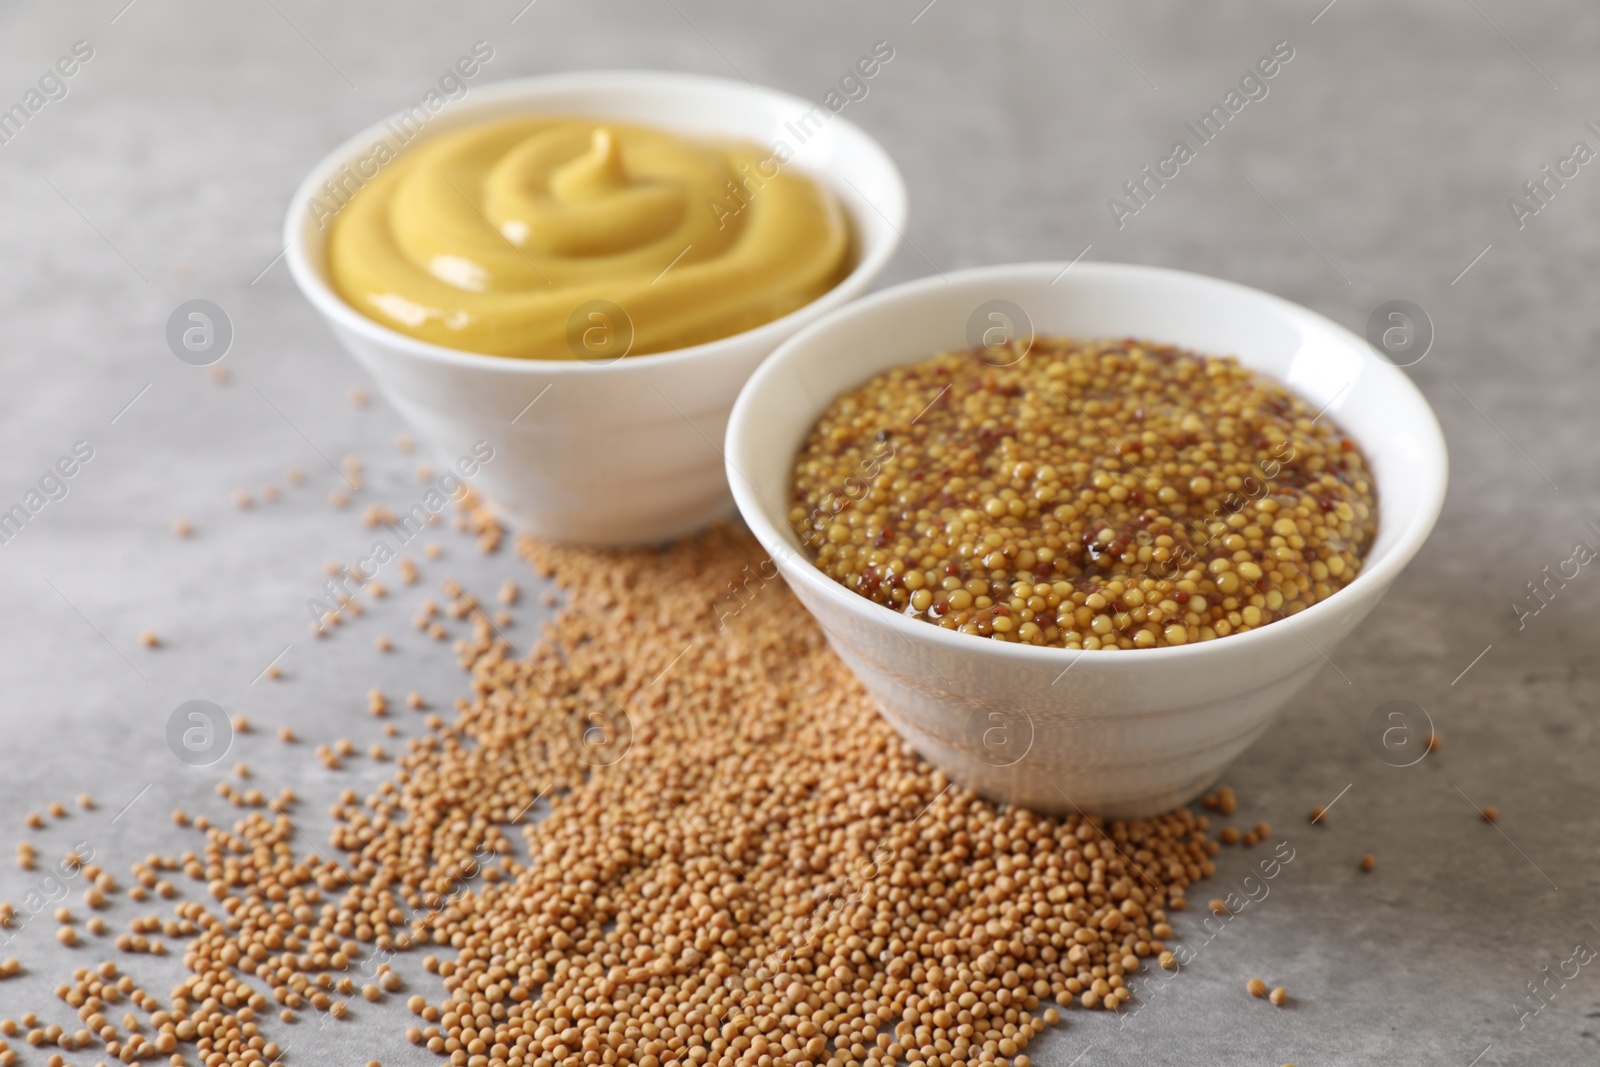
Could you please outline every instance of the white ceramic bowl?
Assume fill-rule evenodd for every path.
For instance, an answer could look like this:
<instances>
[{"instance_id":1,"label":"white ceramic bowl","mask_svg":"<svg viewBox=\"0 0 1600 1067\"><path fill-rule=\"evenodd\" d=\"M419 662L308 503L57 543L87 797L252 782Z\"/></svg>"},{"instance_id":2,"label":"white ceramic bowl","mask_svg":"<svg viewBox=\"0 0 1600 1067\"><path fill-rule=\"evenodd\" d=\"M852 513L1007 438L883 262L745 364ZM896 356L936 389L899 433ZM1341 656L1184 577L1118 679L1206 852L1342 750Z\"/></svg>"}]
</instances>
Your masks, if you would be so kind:
<instances>
[{"instance_id":1,"label":"white ceramic bowl","mask_svg":"<svg viewBox=\"0 0 1600 1067\"><path fill-rule=\"evenodd\" d=\"M422 138L501 117L536 113L615 118L693 134L747 140L767 147L782 139L795 152L789 165L834 189L848 212L855 235L857 266L837 287L798 311L753 330L690 348L602 363L526 360L474 354L430 344L388 328L349 306L328 284L324 244L328 230L309 206L330 178L370 157L376 142L398 144L387 119L354 136L315 167L295 195L284 226L288 263L294 279L346 349L371 374L389 402L448 462L469 453L475 441L488 440L495 455L471 481L518 528L549 538L595 544L647 544L687 534L731 510L720 447L728 415L742 382L776 345L810 321L865 292L897 249L907 207L903 181L884 149L852 123L795 96L727 80L663 72L582 72L508 81L472 89L469 96L445 107L422 129Z\"/></svg>"},{"instance_id":2,"label":"white ceramic bowl","mask_svg":"<svg viewBox=\"0 0 1600 1067\"><path fill-rule=\"evenodd\" d=\"M1429 534L1442 504L1448 472L1444 441L1429 406L1407 377L1349 331L1297 305L1229 282L1164 269L1095 263L1050 263L979 268L894 287L840 310L789 339L750 379L735 405L726 442L729 479L742 514L789 584L895 727L930 761L984 795L1044 811L1086 810L1121 817L1151 814L1183 804L1205 789L1319 670L1337 661L1338 643L1365 618ZM1069 651L995 642L910 619L848 590L812 566L787 521L792 460L813 423L835 396L888 368L966 345L975 310L993 300L1009 301L1030 318L1035 333L1087 337L1132 336L1227 355L1282 380L1334 418L1359 442L1374 468L1379 498L1379 532L1360 574L1349 586L1288 620L1200 644L1129 651Z\"/></svg>"}]
</instances>

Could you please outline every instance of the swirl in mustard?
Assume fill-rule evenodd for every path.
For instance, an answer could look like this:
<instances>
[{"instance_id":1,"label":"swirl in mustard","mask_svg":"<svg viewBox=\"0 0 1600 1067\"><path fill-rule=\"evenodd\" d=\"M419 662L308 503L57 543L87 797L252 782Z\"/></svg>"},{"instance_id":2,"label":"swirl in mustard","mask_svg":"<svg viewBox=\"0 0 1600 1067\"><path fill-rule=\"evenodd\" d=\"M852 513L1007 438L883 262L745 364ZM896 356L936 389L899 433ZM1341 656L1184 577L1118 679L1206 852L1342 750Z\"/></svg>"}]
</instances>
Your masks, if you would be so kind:
<instances>
[{"instance_id":1,"label":"swirl in mustard","mask_svg":"<svg viewBox=\"0 0 1600 1067\"><path fill-rule=\"evenodd\" d=\"M443 135L399 156L354 195L335 218L327 249L331 282L349 304L392 329L451 348L506 357L561 359L660 352L723 338L787 315L831 289L850 269L851 232L836 196L752 145L705 142L648 127L542 116L494 122Z\"/></svg>"}]
</instances>

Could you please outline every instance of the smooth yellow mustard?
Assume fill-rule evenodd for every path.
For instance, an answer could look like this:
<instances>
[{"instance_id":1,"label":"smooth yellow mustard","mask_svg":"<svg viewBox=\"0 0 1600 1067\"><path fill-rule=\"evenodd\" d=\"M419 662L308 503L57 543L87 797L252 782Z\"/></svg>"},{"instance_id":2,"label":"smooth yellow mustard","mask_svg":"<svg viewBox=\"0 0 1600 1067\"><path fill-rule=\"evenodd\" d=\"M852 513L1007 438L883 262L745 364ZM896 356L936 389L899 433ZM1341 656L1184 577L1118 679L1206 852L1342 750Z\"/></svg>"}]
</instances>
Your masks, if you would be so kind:
<instances>
[{"instance_id":1,"label":"smooth yellow mustard","mask_svg":"<svg viewBox=\"0 0 1600 1067\"><path fill-rule=\"evenodd\" d=\"M831 289L849 270L852 235L836 197L753 145L713 143L643 127L564 118L525 118L472 127L432 140L395 159L352 197L335 219L328 247L331 280L344 299L371 318L417 338L471 352L536 359L602 358L664 351L725 337L787 315Z\"/></svg>"}]
</instances>

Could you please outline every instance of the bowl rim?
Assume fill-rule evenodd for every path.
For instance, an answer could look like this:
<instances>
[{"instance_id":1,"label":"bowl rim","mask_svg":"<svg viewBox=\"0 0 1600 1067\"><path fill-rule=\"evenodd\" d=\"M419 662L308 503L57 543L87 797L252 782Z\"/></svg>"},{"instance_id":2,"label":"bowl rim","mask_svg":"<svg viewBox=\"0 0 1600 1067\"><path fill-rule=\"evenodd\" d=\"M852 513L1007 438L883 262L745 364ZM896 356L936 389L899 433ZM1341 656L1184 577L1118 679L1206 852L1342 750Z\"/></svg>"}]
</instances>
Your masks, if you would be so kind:
<instances>
[{"instance_id":1,"label":"bowl rim","mask_svg":"<svg viewBox=\"0 0 1600 1067\"><path fill-rule=\"evenodd\" d=\"M807 326L778 346L745 383L730 416L724 444L730 487L741 516L787 577L796 577L828 603L872 625L884 626L905 640L926 642L957 655L997 657L1022 667L1071 668L1081 656L1094 657L1095 668L1127 671L1220 654L1252 655L1297 635L1326 659L1295 620L1330 621L1357 589L1375 602L1425 543L1440 513L1448 483L1448 456L1445 439L1430 404L1408 376L1376 355L1365 341L1325 316L1276 295L1224 279L1165 267L1094 261L1037 261L966 268L903 283L863 297ZM846 324L870 316L904 313L903 306L919 304L927 294L943 292L960 283L1003 285L1054 279L1065 282L1071 274L1128 281L1157 279L1230 290L1305 325L1313 326L1360 352L1363 363L1392 369L1397 386L1418 408L1417 438L1436 458L1413 516L1386 554L1331 596L1280 622L1207 642L1131 650L1069 649L984 640L913 619L850 590L818 569L773 520L738 465L750 446L754 400L801 351ZM1379 489L1380 522L1384 496Z\"/></svg>"},{"instance_id":2,"label":"bowl rim","mask_svg":"<svg viewBox=\"0 0 1600 1067\"><path fill-rule=\"evenodd\" d=\"M692 346L598 362L575 359L534 359L458 350L409 336L361 313L336 293L308 250L304 208L331 174L378 139L387 139L389 122L410 111L403 109L388 113L345 139L314 165L291 196L282 235L290 274L306 299L333 324L410 357L447 365L528 374L580 376L613 373L626 366L659 369L721 357L746 346L772 347L819 316L854 299L882 273L904 239L908 191L902 174L883 145L852 121L834 113L827 127L856 142L883 176L888 196L881 206L854 189L845 190L837 176L810 170L808 176L827 183L855 224L859 257L853 268L830 289L789 314L745 331ZM455 119L446 129L422 132L402 153L424 140L461 127L473 111L493 109L515 100L532 101L564 92L627 90L645 95L664 88L695 89L760 100L804 113L822 106L778 89L706 75L660 70L611 70L577 71L509 78L487 83L448 111ZM866 231L850 204L851 192L883 219L895 236L870 246L862 239Z\"/></svg>"}]
</instances>

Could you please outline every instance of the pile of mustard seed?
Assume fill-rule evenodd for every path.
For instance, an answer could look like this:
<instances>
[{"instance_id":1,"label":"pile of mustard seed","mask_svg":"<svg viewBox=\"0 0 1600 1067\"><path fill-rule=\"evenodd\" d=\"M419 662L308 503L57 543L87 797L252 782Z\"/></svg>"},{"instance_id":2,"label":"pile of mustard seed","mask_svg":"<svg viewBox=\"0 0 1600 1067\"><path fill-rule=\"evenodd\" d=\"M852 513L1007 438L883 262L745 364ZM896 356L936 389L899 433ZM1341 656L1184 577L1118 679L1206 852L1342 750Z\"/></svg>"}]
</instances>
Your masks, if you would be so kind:
<instances>
[{"instance_id":1,"label":"pile of mustard seed","mask_svg":"<svg viewBox=\"0 0 1600 1067\"><path fill-rule=\"evenodd\" d=\"M136 919L139 942L180 941L189 976L163 1005L114 965L80 969L60 993L84 1023L39 1030L39 1040L135 1060L159 1055L208 1066L275 1063L297 1032L277 1023L345 1020L404 987L388 960L412 950L443 987L406 991L410 1039L460 1067L712 1064L750 1067L989 1063L1029 1067L1024 1048L1057 1014L1044 1000L1116 1009L1131 997L1124 980L1164 951L1187 886L1212 872L1217 846L1187 809L1149 820L1058 819L994 805L954 785L906 749L782 583L747 584L763 560L754 539L725 526L667 549L614 553L520 541L522 553L567 590L567 603L528 656L513 648L474 599L449 581L449 615L474 619L473 633L455 646L472 682L452 721L423 710L427 732L409 739L394 776L364 798L347 789L334 806L333 850L307 850L279 799L223 828L202 815L185 820L205 836L199 851L139 864L140 885L177 871L205 887L176 903L172 918ZM744 591L736 614L712 598L734 588Z\"/></svg>"},{"instance_id":2,"label":"pile of mustard seed","mask_svg":"<svg viewBox=\"0 0 1600 1067\"><path fill-rule=\"evenodd\" d=\"M1363 455L1333 422L1278 382L1227 359L1132 340L1084 341L1038 337L1032 344L947 353L884 373L838 397L819 419L795 459L790 522L823 572L879 604L943 627L998 640L1077 649L1133 649L1185 644L1248 631L1295 614L1352 582L1375 535L1376 495Z\"/></svg>"}]
</instances>

